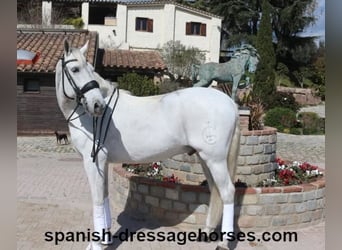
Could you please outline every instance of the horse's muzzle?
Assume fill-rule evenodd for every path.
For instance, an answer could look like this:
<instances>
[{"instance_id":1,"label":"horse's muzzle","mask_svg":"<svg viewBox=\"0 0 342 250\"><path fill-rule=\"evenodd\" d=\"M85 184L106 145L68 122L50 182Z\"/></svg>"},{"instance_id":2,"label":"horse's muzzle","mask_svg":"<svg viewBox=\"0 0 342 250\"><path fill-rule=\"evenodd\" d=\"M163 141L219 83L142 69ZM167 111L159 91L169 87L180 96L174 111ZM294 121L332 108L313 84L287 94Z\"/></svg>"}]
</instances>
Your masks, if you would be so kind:
<instances>
[{"instance_id":1,"label":"horse's muzzle","mask_svg":"<svg viewBox=\"0 0 342 250\"><path fill-rule=\"evenodd\" d=\"M99 102L95 102L94 105L93 109L95 117L96 116L101 116L103 113L105 108L105 104Z\"/></svg>"}]
</instances>

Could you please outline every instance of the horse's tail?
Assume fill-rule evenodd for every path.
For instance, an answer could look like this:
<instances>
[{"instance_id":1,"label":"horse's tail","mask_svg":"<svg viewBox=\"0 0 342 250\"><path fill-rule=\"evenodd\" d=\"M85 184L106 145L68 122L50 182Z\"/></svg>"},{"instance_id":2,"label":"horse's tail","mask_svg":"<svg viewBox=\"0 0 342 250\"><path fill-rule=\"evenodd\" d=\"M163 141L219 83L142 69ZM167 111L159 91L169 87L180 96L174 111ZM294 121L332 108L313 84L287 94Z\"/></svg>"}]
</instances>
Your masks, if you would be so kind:
<instances>
[{"instance_id":1,"label":"horse's tail","mask_svg":"<svg viewBox=\"0 0 342 250\"><path fill-rule=\"evenodd\" d=\"M234 179L237 166L237 162L240 146L240 135L241 137L240 126L239 117L237 117L236 124L233 135L230 147L227 158L228 168L232 183L233 182L234 184Z\"/></svg>"}]
</instances>

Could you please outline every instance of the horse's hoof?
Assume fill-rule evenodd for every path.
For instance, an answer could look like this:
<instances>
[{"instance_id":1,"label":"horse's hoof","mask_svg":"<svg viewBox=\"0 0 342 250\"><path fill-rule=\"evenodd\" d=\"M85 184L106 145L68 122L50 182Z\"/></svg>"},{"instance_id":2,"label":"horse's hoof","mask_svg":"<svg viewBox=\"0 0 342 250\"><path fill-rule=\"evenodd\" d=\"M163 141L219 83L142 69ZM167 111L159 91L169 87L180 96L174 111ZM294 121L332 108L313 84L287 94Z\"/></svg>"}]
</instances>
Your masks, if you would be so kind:
<instances>
[{"instance_id":1,"label":"horse's hoof","mask_svg":"<svg viewBox=\"0 0 342 250\"><path fill-rule=\"evenodd\" d=\"M211 234L214 230L214 228L205 227L205 228L201 230L201 234L198 237L198 241L203 242L210 242L210 232Z\"/></svg>"},{"instance_id":2,"label":"horse's hoof","mask_svg":"<svg viewBox=\"0 0 342 250\"><path fill-rule=\"evenodd\" d=\"M101 244L104 245L109 245L113 244L114 240L113 242L113 239L108 239L110 240L106 239L105 241L101 241Z\"/></svg>"},{"instance_id":3,"label":"horse's hoof","mask_svg":"<svg viewBox=\"0 0 342 250\"><path fill-rule=\"evenodd\" d=\"M99 244L95 242L91 242L87 247L86 250L102 250L102 246Z\"/></svg>"},{"instance_id":4,"label":"horse's hoof","mask_svg":"<svg viewBox=\"0 0 342 250\"><path fill-rule=\"evenodd\" d=\"M103 236L105 237L103 237L103 241L101 241L101 244L104 245L110 245L114 243L112 235L109 229L108 228Z\"/></svg>"},{"instance_id":5,"label":"horse's hoof","mask_svg":"<svg viewBox=\"0 0 342 250\"><path fill-rule=\"evenodd\" d=\"M216 248L216 250L229 250L228 243L229 242L225 240L222 242L218 243L218 244Z\"/></svg>"}]
</instances>

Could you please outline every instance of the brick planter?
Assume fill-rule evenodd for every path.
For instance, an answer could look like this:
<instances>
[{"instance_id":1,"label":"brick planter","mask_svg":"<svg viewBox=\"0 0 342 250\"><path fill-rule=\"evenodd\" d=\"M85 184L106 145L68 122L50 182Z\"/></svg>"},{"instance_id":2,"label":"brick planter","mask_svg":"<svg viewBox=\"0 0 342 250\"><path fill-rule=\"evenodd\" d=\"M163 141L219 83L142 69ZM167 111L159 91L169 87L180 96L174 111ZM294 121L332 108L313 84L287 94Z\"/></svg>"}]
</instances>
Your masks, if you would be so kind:
<instances>
[{"instance_id":1,"label":"brick planter","mask_svg":"<svg viewBox=\"0 0 342 250\"><path fill-rule=\"evenodd\" d=\"M244 182L245 182L250 186L255 186L261 181L265 179L270 178L277 166L276 161L276 155L277 129L270 127L266 127L262 130L251 130L253 131L243 130L241 131L240 150L238 158L238 164L235 179L239 179Z\"/></svg>"},{"instance_id":2,"label":"brick planter","mask_svg":"<svg viewBox=\"0 0 342 250\"><path fill-rule=\"evenodd\" d=\"M155 180L137 176L128 172L119 165L111 165L113 168L114 190L113 194L114 202L133 217L140 219L154 220L163 225L170 225L177 226L181 228L189 228L196 229L204 226L208 208L210 193L207 187L196 185L166 183ZM320 222L324 219L325 197L325 180L322 178L314 183L285 187L263 188L237 188L235 200L235 221L237 225L241 230L255 231L265 231L279 229L304 227L310 225Z\"/></svg>"},{"instance_id":3,"label":"brick planter","mask_svg":"<svg viewBox=\"0 0 342 250\"><path fill-rule=\"evenodd\" d=\"M235 180L239 179L243 182L245 182L250 186L256 186L261 181L265 179L270 178L277 166L275 162L276 156L276 145L277 137L275 128L265 127L265 130L259 130L249 131L244 129L241 131L240 148L240 153L238 159L238 163ZM198 184L205 179L199 159L195 154L191 156L185 154L181 154L173 157L162 162L163 171L164 175L169 175L173 174L182 180L183 183L194 184Z\"/></svg>"}]
</instances>

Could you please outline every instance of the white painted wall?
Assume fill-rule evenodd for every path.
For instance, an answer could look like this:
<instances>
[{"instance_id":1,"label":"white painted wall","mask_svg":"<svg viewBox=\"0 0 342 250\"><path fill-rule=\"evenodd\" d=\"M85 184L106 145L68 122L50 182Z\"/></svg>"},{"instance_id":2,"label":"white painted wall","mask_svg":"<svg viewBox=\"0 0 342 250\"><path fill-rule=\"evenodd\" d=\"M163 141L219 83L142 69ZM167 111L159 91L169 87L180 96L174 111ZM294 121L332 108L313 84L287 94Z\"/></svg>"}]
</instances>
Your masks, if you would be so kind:
<instances>
[{"instance_id":1,"label":"white painted wall","mask_svg":"<svg viewBox=\"0 0 342 250\"><path fill-rule=\"evenodd\" d=\"M136 6L118 4L116 16L117 21L116 25L88 25L89 3L82 3L82 18L85 24L84 28L93 31L97 31L99 35L99 46L105 48L135 49L136 50L156 49L160 48L167 42L171 40L179 41L186 46L191 46L196 47L206 54L206 61L219 62L220 40L221 19L198 12L194 10L190 10L184 7L172 4L164 4L153 6L136 5ZM185 31L186 27L186 22L195 22L206 23L206 36L192 35L186 35ZM135 24L136 17L143 17L153 19L153 32L135 31ZM51 2L43 1L43 16L46 16L46 12L51 14ZM50 18L45 21L49 22Z\"/></svg>"},{"instance_id":2,"label":"white painted wall","mask_svg":"<svg viewBox=\"0 0 342 250\"><path fill-rule=\"evenodd\" d=\"M219 62L220 40L221 19L202 14L171 4L165 4L165 5L153 7L135 6L127 6L127 24L126 28L127 32L127 37L126 41L131 49L150 49L161 48L164 44L170 40L179 41L186 46L191 46L196 47L206 54L206 61ZM206 23L207 29L206 36L192 35L186 35L185 31L186 27L186 22L195 22ZM145 17L153 19L153 33L147 32L135 31L135 21L136 17Z\"/></svg>"},{"instance_id":3,"label":"white painted wall","mask_svg":"<svg viewBox=\"0 0 342 250\"><path fill-rule=\"evenodd\" d=\"M164 12L162 6L158 6L148 7L141 6L133 7L127 7L127 27L126 25L127 33L127 41L129 45L132 49L155 49L159 47L157 46L162 46L164 33L164 28L167 28L164 22ZM153 32L137 31L135 29L135 23L137 17L153 19Z\"/></svg>"}]
</instances>

